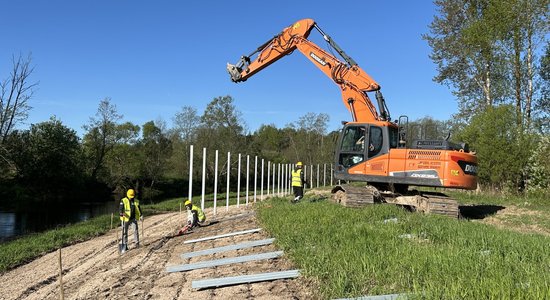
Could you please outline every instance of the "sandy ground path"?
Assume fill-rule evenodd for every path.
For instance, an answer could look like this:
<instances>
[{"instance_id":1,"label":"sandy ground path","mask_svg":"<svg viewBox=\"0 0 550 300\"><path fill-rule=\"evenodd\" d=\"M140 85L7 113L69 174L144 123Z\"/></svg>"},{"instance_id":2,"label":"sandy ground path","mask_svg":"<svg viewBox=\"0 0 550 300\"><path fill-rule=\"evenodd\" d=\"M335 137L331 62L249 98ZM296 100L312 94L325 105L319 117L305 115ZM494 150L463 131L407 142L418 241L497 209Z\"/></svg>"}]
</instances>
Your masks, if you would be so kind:
<instances>
[{"instance_id":1,"label":"sandy ground path","mask_svg":"<svg viewBox=\"0 0 550 300\"><path fill-rule=\"evenodd\" d=\"M207 218L212 221L211 225L195 229L188 235L172 237L182 223L184 216L176 212L148 217L145 220L145 236L141 241L141 247L133 250L133 235L130 229L129 242L129 251L121 256L118 252L117 238L120 234L119 228L111 230L106 234L88 241L62 248L63 272L63 282L65 299L309 299L313 298L312 287L302 278L239 285L198 291L191 288L192 280L289 270L294 269L290 261L284 257L276 259L236 264L183 272L168 273L165 267L181 264L230 257L269 252L279 250L273 245L269 245L183 259L179 256L184 253L247 241L263 239L270 237L264 232L242 235L189 244L182 243L186 240L258 228L253 208L241 205L239 209L233 205L227 212L225 207L218 209L217 216L213 216L211 208L206 210ZM45 255L27 264L23 265L0 276L0 299L59 299L59 289L58 278L59 270L57 251Z\"/></svg>"}]
</instances>

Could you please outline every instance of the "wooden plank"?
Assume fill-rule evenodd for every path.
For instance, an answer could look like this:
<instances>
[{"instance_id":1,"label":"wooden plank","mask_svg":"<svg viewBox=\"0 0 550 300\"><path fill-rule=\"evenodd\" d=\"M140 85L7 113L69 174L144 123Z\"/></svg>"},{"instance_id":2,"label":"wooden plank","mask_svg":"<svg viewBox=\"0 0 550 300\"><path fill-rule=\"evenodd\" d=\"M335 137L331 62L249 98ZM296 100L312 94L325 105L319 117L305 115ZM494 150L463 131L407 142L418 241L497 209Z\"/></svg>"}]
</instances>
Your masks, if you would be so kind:
<instances>
[{"instance_id":1,"label":"wooden plank","mask_svg":"<svg viewBox=\"0 0 550 300\"><path fill-rule=\"evenodd\" d=\"M192 288L197 289L204 289L214 287L220 287L230 285L234 285L246 283L250 283L283 279L295 278L299 276L299 270L290 270L277 272L255 274L238 276L228 277L216 278L201 280L192 281Z\"/></svg>"},{"instance_id":2,"label":"wooden plank","mask_svg":"<svg viewBox=\"0 0 550 300\"><path fill-rule=\"evenodd\" d=\"M245 242L237 244L202 250L197 251L188 253L181 254L182 259L190 258L198 256L206 255L223 252L229 251L249 248L271 244L275 239L271 238L272 239L268 239L253 241Z\"/></svg>"},{"instance_id":3,"label":"wooden plank","mask_svg":"<svg viewBox=\"0 0 550 300\"><path fill-rule=\"evenodd\" d=\"M276 258L282 256L283 251L277 251L275 252L271 252L251 255L235 257L200 262L180 265L170 266L166 268L166 272L176 272L193 270L231 264L236 263L240 263L259 260L270 259Z\"/></svg>"},{"instance_id":4,"label":"wooden plank","mask_svg":"<svg viewBox=\"0 0 550 300\"><path fill-rule=\"evenodd\" d=\"M192 240L184 241L184 244L194 243L197 242L215 239L233 236L251 233L259 232L262 229L260 228L256 228L258 229L253 229L237 232L213 236L206 237Z\"/></svg>"}]
</instances>

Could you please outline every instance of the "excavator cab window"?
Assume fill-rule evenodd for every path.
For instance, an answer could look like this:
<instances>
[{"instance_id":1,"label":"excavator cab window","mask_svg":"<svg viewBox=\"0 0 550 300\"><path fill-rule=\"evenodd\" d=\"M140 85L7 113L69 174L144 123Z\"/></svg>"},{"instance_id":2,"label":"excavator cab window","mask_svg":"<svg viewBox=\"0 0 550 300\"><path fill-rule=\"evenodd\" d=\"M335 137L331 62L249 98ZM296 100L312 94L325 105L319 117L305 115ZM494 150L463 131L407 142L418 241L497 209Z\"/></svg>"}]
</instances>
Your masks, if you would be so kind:
<instances>
[{"instance_id":1,"label":"excavator cab window","mask_svg":"<svg viewBox=\"0 0 550 300\"><path fill-rule=\"evenodd\" d=\"M347 126L344 130L340 149L339 162L342 165L347 168L357 164L364 161L365 155L365 148L366 134L367 132L365 126Z\"/></svg>"},{"instance_id":2,"label":"excavator cab window","mask_svg":"<svg viewBox=\"0 0 550 300\"><path fill-rule=\"evenodd\" d=\"M389 144L390 148L398 148L399 140L399 134L398 129L393 127L389 127Z\"/></svg>"},{"instance_id":3,"label":"excavator cab window","mask_svg":"<svg viewBox=\"0 0 550 300\"><path fill-rule=\"evenodd\" d=\"M382 128L376 126L372 126L370 127L368 156L370 158L375 156L380 153L383 143L383 139Z\"/></svg>"}]
</instances>

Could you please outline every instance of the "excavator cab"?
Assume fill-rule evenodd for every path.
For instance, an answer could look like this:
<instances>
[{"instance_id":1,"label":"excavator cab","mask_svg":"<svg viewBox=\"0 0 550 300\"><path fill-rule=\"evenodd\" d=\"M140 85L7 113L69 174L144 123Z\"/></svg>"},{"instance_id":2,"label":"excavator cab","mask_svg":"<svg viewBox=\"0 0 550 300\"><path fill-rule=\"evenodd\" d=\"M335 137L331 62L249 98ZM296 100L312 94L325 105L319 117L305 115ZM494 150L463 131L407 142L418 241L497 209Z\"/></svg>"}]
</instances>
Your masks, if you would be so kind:
<instances>
[{"instance_id":1,"label":"excavator cab","mask_svg":"<svg viewBox=\"0 0 550 300\"><path fill-rule=\"evenodd\" d=\"M377 122L380 124L362 123L346 123L339 137L335 160L336 172L341 174L346 173L350 173L349 169L354 169L353 173L357 174L364 173L364 166L357 165L364 164L368 161L389 153L390 149L398 147L398 128L393 123L387 122Z\"/></svg>"}]
</instances>

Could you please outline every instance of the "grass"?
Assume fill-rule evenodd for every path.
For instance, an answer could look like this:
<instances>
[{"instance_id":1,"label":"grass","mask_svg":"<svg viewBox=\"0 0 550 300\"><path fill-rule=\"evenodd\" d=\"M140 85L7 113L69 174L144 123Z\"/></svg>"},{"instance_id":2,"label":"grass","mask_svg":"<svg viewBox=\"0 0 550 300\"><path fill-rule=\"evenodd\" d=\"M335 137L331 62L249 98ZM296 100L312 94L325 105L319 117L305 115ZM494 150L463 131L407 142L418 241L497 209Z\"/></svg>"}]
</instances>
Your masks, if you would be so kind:
<instances>
[{"instance_id":1,"label":"grass","mask_svg":"<svg viewBox=\"0 0 550 300\"><path fill-rule=\"evenodd\" d=\"M103 215L82 222L61 227L43 232L26 235L17 239L0 244L0 274L5 272L29 261L63 247L90 239L103 234L111 229L111 215ZM174 211L179 211L182 202L184 198L169 199L155 204L142 205L142 209L145 217L156 214ZM218 207L224 207L226 202L225 194L217 196L218 203ZM213 196L209 195L205 202L205 207L213 207ZM237 203L236 193L230 193L230 206ZM200 207L201 196L193 197L193 202ZM241 193L240 202L243 205L247 199ZM114 226L119 226L118 218L115 214ZM249 202L254 200L249 194Z\"/></svg>"},{"instance_id":2,"label":"grass","mask_svg":"<svg viewBox=\"0 0 550 300\"><path fill-rule=\"evenodd\" d=\"M325 201L312 203L307 201L294 205L280 199L272 199L259 205L258 216L265 229L277 239L277 243L305 274L319 284L318 296L323 299L399 293L408 293L410 298L436 299L550 299L550 252L548 248L550 238L541 235L516 233L480 223L412 213L390 205L374 205L361 209L351 209Z\"/></svg>"},{"instance_id":3,"label":"grass","mask_svg":"<svg viewBox=\"0 0 550 300\"><path fill-rule=\"evenodd\" d=\"M31 234L6 243L0 244L0 274L37 257L53 251L63 246L90 239L90 238L101 235L110 230L110 216L106 215L75 224L58 228L40 233Z\"/></svg>"}]
</instances>

